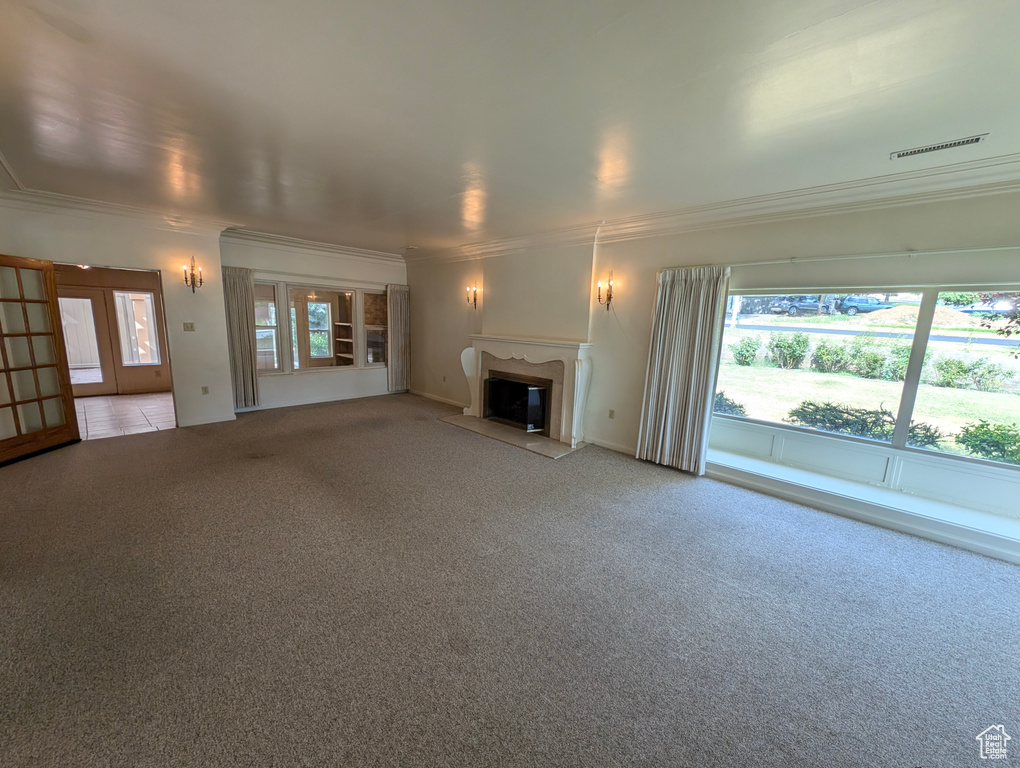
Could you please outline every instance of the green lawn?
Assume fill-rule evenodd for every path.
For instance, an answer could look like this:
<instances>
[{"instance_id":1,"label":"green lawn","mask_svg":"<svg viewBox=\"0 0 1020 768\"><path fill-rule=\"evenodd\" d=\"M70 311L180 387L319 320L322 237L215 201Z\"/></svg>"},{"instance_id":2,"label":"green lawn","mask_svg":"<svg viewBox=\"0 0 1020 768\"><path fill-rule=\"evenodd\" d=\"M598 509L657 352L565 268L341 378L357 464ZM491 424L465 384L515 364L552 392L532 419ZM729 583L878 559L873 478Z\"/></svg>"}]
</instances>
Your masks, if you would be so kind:
<instances>
[{"instance_id":1,"label":"green lawn","mask_svg":"<svg viewBox=\"0 0 1020 768\"><path fill-rule=\"evenodd\" d=\"M748 418L783 423L790 410L806 400L837 403L867 409L884 407L896 415L903 387L901 382L862 379L851 375L818 373L809 369L786 370L767 366L741 366L725 362L720 365L718 390L746 408ZM920 385L912 420L932 424L948 434L957 434L965 424L981 418L1000 423L1020 423L1020 396L1015 394L982 392ZM950 441L942 446L947 450L961 453L960 447Z\"/></svg>"}]
</instances>

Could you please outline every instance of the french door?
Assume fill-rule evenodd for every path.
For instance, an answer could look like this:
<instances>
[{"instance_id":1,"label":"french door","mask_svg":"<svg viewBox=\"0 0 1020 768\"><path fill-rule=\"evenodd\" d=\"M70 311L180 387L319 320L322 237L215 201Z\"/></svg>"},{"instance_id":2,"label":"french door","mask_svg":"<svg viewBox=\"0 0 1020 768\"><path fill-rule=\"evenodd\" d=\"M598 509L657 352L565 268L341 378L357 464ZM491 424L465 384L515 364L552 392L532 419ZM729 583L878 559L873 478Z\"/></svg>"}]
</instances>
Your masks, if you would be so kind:
<instances>
[{"instance_id":1,"label":"french door","mask_svg":"<svg viewBox=\"0 0 1020 768\"><path fill-rule=\"evenodd\" d=\"M60 319L53 266L51 262L0 255L0 464L40 451L80 439Z\"/></svg>"},{"instance_id":2,"label":"french door","mask_svg":"<svg viewBox=\"0 0 1020 768\"><path fill-rule=\"evenodd\" d=\"M98 288L58 287L61 320L70 371L73 397L83 397L118 394L118 384L105 291Z\"/></svg>"}]
</instances>

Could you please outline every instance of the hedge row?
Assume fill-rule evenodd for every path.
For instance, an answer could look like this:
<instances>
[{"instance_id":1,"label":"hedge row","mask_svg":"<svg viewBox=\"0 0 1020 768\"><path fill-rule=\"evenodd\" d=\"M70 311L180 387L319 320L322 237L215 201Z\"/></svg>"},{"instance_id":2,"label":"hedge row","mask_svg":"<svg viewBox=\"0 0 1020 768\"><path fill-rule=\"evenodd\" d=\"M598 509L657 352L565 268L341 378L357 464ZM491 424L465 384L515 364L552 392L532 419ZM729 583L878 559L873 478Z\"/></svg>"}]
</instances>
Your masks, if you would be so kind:
<instances>
[{"instance_id":1,"label":"hedge row","mask_svg":"<svg viewBox=\"0 0 1020 768\"><path fill-rule=\"evenodd\" d=\"M902 381L905 377L911 349L906 343L880 347L873 336L861 334L846 342L836 342L823 339L811 350L808 336L804 333L774 333L770 334L766 346L765 362L784 369L797 369L809 358L811 370L827 373L843 373L863 378ZM987 359L967 360L940 354L922 376L922 381L940 387L966 389L993 392L1001 391L1014 374L1008 366L994 363ZM755 334L743 338L729 347L737 365L748 366L756 364L763 340Z\"/></svg>"}]
</instances>

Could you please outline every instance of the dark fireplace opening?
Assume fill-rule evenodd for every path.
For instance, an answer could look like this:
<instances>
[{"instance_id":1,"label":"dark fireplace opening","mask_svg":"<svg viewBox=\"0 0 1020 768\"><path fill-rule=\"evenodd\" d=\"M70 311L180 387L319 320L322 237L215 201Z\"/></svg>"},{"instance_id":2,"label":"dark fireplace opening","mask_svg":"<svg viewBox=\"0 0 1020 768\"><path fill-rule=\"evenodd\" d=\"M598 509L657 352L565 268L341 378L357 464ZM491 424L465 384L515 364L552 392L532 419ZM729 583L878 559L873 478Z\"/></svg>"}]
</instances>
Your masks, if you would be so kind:
<instances>
[{"instance_id":1,"label":"dark fireplace opening","mask_svg":"<svg viewBox=\"0 0 1020 768\"><path fill-rule=\"evenodd\" d=\"M548 436L549 432L548 408L552 386L551 380L500 372L490 372L490 376L484 381L484 418Z\"/></svg>"}]
</instances>

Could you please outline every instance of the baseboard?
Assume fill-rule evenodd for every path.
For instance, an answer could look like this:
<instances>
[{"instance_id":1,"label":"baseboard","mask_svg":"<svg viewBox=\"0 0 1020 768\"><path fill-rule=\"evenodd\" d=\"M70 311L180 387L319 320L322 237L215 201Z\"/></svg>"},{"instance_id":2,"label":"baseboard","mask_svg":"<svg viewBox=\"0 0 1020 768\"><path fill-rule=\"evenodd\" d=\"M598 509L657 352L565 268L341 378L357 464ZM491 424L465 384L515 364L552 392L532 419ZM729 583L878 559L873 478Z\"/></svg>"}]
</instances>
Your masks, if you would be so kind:
<instances>
[{"instance_id":1,"label":"baseboard","mask_svg":"<svg viewBox=\"0 0 1020 768\"><path fill-rule=\"evenodd\" d=\"M861 496L884 497L893 492L861 484L842 483L845 492L834 492L803 483L762 474L749 469L709 462L706 473L708 477L744 487L825 511L936 541L1016 564L1020 564L1020 522L983 513L966 510L901 494L901 503L894 506Z\"/></svg>"},{"instance_id":2,"label":"baseboard","mask_svg":"<svg viewBox=\"0 0 1020 768\"><path fill-rule=\"evenodd\" d=\"M602 440L590 438L586 434L583 438L584 442L595 445L627 455L633 458L636 453L636 446L629 446Z\"/></svg>"},{"instance_id":3,"label":"baseboard","mask_svg":"<svg viewBox=\"0 0 1020 768\"><path fill-rule=\"evenodd\" d=\"M409 393L416 395L435 401L462 408L468 408L469 404L464 403L442 397L428 393L411 389Z\"/></svg>"}]
</instances>

